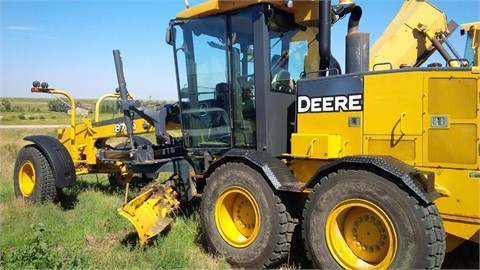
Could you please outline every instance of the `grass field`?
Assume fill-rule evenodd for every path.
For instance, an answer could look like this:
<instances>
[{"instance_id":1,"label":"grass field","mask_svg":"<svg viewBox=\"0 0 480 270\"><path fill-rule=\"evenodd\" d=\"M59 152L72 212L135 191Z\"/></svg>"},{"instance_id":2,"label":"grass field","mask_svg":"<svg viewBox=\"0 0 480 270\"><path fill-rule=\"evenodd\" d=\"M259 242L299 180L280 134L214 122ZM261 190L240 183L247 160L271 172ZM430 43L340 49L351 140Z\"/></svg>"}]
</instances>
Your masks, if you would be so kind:
<instances>
[{"instance_id":1,"label":"grass field","mask_svg":"<svg viewBox=\"0 0 480 270\"><path fill-rule=\"evenodd\" d=\"M43 269L47 268L80 269L97 268L110 269L153 269L176 268L227 269L231 267L221 258L216 258L206 252L202 243L197 211L193 210L183 212L171 225L170 229L152 240L146 248L140 247L134 227L116 211L122 204L124 191L111 188L105 175L94 175L79 177L75 187L64 188L60 201L56 203L48 202L41 205L32 205L15 198L13 187L13 171L16 154L26 142L21 138L33 134L55 135L56 129L33 130L29 129L1 129L0 133L1 149L0 162L2 166L0 173L0 269Z\"/></svg>"},{"instance_id":2,"label":"grass field","mask_svg":"<svg viewBox=\"0 0 480 270\"><path fill-rule=\"evenodd\" d=\"M11 111L2 111L0 114L1 116L0 125L22 125L45 124L68 124L70 120L70 116L65 113L49 111L48 104L49 99L45 98L2 98L2 101L7 99L11 104Z\"/></svg>"},{"instance_id":3,"label":"grass field","mask_svg":"<svg viewBox=\"0 0 480 270\"><path fill-rule=\"evenodd\" d=\"M70 124L71 116L64 112L49 111L48 101L57 101L57 97L61 98L63 96L57 95L55 96L41 93L43 94L32 94L33 98L12 98L8 97L4 98L0 98L3 103L4 99L10 103L11 109L7 111L5 110L0 110L0 125L46 125L50 124L59 125L65 125ZM77 124L81 122L83 117L87 117L93 120L95 116L95 107L96 99L79 99L74 101L78 104L76 105L91 110L88 114L84 116L77 114L76 120ZM163 103L173 103L173 101L142 101L143 104L148 107ZM99 115L100 120L121 116L120 113L104 113ZM107 99L101 103L108 102L112 106L114 106L115 99Z\"/></svg>"}]
</instances>

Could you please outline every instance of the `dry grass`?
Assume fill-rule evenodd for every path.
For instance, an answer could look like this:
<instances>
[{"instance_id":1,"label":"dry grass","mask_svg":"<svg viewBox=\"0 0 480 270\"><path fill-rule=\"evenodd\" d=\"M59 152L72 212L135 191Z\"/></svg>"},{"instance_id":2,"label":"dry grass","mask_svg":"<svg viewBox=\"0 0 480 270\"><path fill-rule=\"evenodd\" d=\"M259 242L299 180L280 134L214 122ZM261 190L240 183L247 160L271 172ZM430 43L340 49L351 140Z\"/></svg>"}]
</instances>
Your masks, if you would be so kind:
<instances>
[{"instance_id":1,"label":"dry grass","mask_svg":"<svg viewBox=\"0 0 480 270\"><path fill-rule=\"evenodd\" d=\"M19 129L15 128L13 129L0 129L0 153L1 151L0 160L1 167L0 174L0 200L4 198L4 196L13 194L13 173L16 156L22 147L30 143L30 142L23 140L23 138L29 135L35 134L36 135L46 135L55 136L56 132L55 128L47 129L34 130L28 129Z\"/></svg>"}]
</instances>

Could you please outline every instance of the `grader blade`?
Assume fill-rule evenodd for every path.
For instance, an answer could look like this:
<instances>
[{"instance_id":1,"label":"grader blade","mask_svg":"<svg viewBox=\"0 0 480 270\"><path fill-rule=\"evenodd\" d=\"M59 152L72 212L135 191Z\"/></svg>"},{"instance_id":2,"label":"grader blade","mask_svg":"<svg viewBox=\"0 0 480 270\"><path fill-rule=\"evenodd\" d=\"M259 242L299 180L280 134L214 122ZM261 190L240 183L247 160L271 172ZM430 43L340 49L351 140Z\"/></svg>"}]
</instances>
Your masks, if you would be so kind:
<instances>
[{"instance_id":1,"label":"grader blade","mask_svg":"<svg viewBox=\"0 0 480 270\"><path fill-rule=\"evenodd\" d=\"M173 220L170 214L179 207L180 201L177 199L178 195L172 186L168 185L154 185L145 192L135 198L126 204L121 208L118 209L118 213L128 219L134 226L138 234L142 246L151 238L164 230Z\"/></svg>"}]
</instances>

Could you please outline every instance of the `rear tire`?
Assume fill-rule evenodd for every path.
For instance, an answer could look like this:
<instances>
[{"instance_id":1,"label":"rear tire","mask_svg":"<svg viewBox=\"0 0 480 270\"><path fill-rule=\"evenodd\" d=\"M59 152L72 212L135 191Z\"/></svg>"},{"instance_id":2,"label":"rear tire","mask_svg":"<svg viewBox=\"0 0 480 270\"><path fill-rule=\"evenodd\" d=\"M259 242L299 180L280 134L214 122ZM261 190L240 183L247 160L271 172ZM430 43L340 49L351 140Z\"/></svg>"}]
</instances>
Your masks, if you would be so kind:
<instances>
[{"instance_id":1,"label":"rear tire","mask_svg":"<svg viewBox=\"0 0 480 270\"><path fill-rule=\"evenodd\" d=\"M285 258L290 247L292 221L279 197L275 195L273 191L260 173L244 164L238 163L229 163L218 167L207 180L201 203L201 222L204 235L212 251L225 257L228 262L234 266L246 268L265 268L277 265Z\"/></svg>"},{"instance_id":2,"label":"rear tire","mask_svg":"<svg viewBox=\"0 0 480 270\"><path fill-rule=\"evenodd\" d=\"M27 201L35 203L41 203L49 199L53 200L57 198L57 190L50 163L42 152L33 145L27 145L21 149L17 157L14 169L14 188L16 197L23 198Z\"/></svg>"},{"instance_id":3,"label":"rear tire","mask_svg":"<svg viewBox=\"0 0 480 270\"><path fill-rule=\"evenodd\" d=\"M308 255L314 266L329 269L335 268L356 269L423 269L440 268L445 254L445 234L442 221L437 208L434 204L425 204L401 189L395 184L380 176L367 171L356 171L350 170L333 173L322 179L320 183L315 186L307 201L303 214L303 236Z\"/></svg>"}]
</instances>

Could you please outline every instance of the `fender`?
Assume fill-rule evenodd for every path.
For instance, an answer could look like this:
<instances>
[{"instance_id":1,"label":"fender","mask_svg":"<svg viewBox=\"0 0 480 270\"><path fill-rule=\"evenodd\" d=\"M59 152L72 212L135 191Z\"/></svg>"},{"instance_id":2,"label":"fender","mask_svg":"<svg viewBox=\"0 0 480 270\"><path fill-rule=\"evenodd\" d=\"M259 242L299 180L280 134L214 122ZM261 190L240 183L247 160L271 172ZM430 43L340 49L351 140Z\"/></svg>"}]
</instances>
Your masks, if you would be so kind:
<instances>
[{"instance_id":1,"label":"fender","mask_svg":"<svg viewBox=\"0 0 480 270\"><path fill-rule=\"evenodd\" d=\"M221 165L231 161L240 161L238 160L246 161L260 169L268 182L277 190L297 192L301 192L304 186L304 184L297 181L292 174L284 162L264 151L237 149L231 149L222 155L222 157L212 163L206 171L205 176L207 177L217 168Z\"/></svg>"},{"instance_id":2,"label":"fender","mask_svg":"<svg viewBox=\"0 0 480 270\"><path fill-rule=\"evenodd\" d=\"M34 135L25 137L24 140L33 142L46 157L51 167L55 182L57 188L62 188L68 186L74 185L76 182L76 175L74 166L73 161L68 151L64 145L59 142L56 138L50 136L38 135Z\"/></svg>"},{"instance_id":3,"label":"fender","mask_svg":"<svg viewBox=\"0 0 480 270\"><path fill-rule=\"evenodd\" d=\"M414 167L407 164L391 156L360 156L350 156L339 159L319 168L306 185L305 188L312 188L324 177L331 173L342 169L355 168L359 166L365 166L369 169L376 169L391 176L392 182L403 185L407 189L411 191L425 203L430 203L441 196L434 188L434 174L420 171Z\"/></svg>"}]
</instances>

